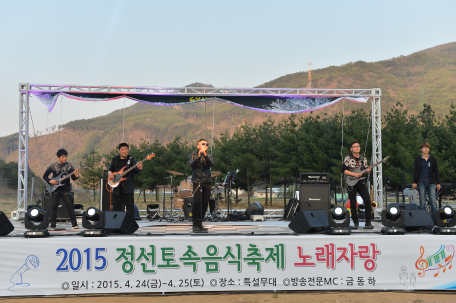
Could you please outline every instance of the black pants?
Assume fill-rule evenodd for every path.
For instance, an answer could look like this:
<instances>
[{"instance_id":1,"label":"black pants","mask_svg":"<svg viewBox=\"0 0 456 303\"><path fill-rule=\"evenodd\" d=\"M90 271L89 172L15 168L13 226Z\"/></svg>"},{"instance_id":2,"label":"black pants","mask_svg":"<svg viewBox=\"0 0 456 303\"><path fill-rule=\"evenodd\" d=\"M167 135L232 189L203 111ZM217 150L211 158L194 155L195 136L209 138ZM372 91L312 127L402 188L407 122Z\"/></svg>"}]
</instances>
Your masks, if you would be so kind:
<instances>
[{"instance_id":1,"label":"black pants","mask_svg":"<svg viewBox=\"0 0 456 303\"><path fill-rule=\"evenodd\" d=\"M208 207L209 200L211 193L211 183L195 183L194 181L193 185L194 197L194 202L192 210L192 215L194 219L199 220L203 218L204 218L206 212ZM201 194L202 194L202 198L202 200L201 199ZM201 201L203 202L201 206ZM198 186L201 185L200 187ZM201 190L202 188L202 193Z\"/></svg>"},{"instance_id":2,"label":"black pants","mask_svg":"<svg viewBox=\"0 0 456 303\"><path fill-rule=\"evenodd\" d=\"M348 197L350 201L350 205L353 223L357 224L359 223L357 210L356 203L357 205L356 194L358 193L364 201L365 211L366 223L370 223L371 219L371 201L369 193L366 185L365 180L359 180L353 187L347 186L348 193Z\"/></svg>"},{"instance_id":3,"label":"black pants","mask_svg":"<svg viewBox=\"0 0 456 303\"><path fill-rule=\"evenodd\" d=\"M62 199L63 203L67 209L70 219L72 226L77 226L76 215L75 217L74 207L71 201L71 193L69 192L63 192L56 190L51 196L51 205L50 222L52 227L56 226L57 209L59 204L60 199Z\"/></svg>"},{"instance_id":4,"label":"black pants","mask_svg":"<svg viewBox=\"0 0 456 303\"><path fill-rule=\"evenodd\" d=\"M123 189L121 186L119 189L119 193L118 195L114 194L112 196L112 205L113 211L125 211L125 209L134 217L134 193L123 193Z\"/></svg>"}]
</instances>

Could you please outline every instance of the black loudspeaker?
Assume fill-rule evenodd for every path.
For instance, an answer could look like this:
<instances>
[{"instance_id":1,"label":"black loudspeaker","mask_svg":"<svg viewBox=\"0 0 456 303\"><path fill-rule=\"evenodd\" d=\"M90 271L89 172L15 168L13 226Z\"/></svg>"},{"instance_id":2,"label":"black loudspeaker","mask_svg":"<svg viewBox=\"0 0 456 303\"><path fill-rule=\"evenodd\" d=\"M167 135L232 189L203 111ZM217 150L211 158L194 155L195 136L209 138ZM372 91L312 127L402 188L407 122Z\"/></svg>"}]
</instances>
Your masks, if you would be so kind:
<instances>
[{"instance_id":1,"label":"black loudspeaker","mask_svg":"<svg viewBox=\"0 0 456 303\"><path fill-rule=\"evenodd\" d=\"M57 210L57 215L56 219L59 223L60 222L70 221L69 214L67 209L62 200L63 199L60 199ZM47 191L43 191L42 196L43 206L43 210L48 212L49 216L51 212L52 197L52 194L48 193ZM74 191L70 192L71 200L71 204L74 205Z\"/></svg>"},{"instance_id":2,"label":"black loudspeaker","mask_svg":"<svg viewBox=\"0 0 456 303\"><path fill-rule=\"evenodd\" d=\"M258 202L254 202L248 206L245 212L245 215L249 220L251 215L264 215L264 207Z\"/></svg>"},{"instance_id":3,"label":"black loudspeaker","mask_svg":"<svg viewBox=\"0 0 456 303\"><path fill-rule=\"evenodd\" d=\"M300 184L299 189L300 210L323 210L327 213L330 209L330 184Z\"/></svg>"},{"instance_id":4,"label":"black loudspeaker","mask_svg":"<svg viewBox=\"0 0 456 303\"><path fill-rule=\"evenodd\" d=\"M14 227L4 212L0 211L0 236L6 236L14 230Z\"/></svg>"},{"instance_id":5,"label":"black loudspeaker","mask_svg":"<svg viewBox=\"0 0 456 303\"><path fill-rule=\"evenodd\" d=\"M404 227L406 231L419 229L424 227L429 229L433 227L434 223L431 216L427 210L425 209L415 209L413 210L403 210L403 213L402 213L405 217Z\"/></svg>"},{"instance_id":6,"label":"black loudspeaker","mask_svg":"<svg viewBox=\"0 0 456 303\"><path fill-rule=\"evenodd\" d=\"M184 219L185 220L191 220L192 218L192 209L194 201L194 199L195 198L192 197L184 199L183 205Z\"/></svg>"},{"instance_id":7,"label":"black loudspeaker","mask_svg":"<svg viewBox=\"0 0 456 303\"><path fill-rule=\"evenodd\" d=\"M110 193L107 189L106 184L107 186L108 171L104 170L102 179L100 179L100 198L99 209L103 211L110 211Z\"/></svg>"},{"instance_id":8,"label":"black loudspeaker","mask_svg":"<svg viewBox=\"0 0 456 303\"><path fill-rule=\"evenodd\" d=\"M329 228L328 215L326 211L322 210L302 211L301 209L293 219L288 226L290 229L297 233L311 233L325 230Z\"/></svg>"},{"instance_id":9,"label":"black loudspeaker","mask_svg":"<svg viewBox=\"0 0 456 303\"><path fill-rule=\"evenodd\" d=\"M128 212L116 211L105 211L105 225L104 229L106 233L132 234L136 231L139 227L136 221L132 215Z\"/></svg>"}]
</instances>

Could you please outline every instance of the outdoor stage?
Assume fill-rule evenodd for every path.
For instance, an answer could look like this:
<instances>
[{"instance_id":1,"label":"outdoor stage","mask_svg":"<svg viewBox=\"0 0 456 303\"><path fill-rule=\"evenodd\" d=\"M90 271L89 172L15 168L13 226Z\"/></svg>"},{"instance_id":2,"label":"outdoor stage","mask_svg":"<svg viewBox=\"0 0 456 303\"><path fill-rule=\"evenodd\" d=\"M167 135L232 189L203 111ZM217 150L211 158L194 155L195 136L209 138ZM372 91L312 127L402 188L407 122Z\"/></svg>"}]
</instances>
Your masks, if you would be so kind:
<instances>
[{"instance_id":1,"label":"outdoor stage","mask_svg":"<svg viewBox=\"0 0 456 303\"><path fill-rule=\"evenodd\" d=\"M15 229L9 236L0 238L0 296L52 295L65 294L210 291L347 290L403 290L456 289L456 270L452 268L456 241L456 236L435 235L428 233L410 233L403 235L389 236L380 234L381 225L374 222L374 230L354 230L350 236L332 236L324 233L310 234L295 234L288 227L289 221L270 220L263 222L205 222L204 226L210 229L207 234L192 234L190 222L150 222L143 218L139 223L139 229L132 235L111 235L100 238L85 238L80 235L81 229L72 231L70 223L63 223L59 226L66 230L50 231L50 237L32 239L22 237L25 230L23 223L12 219Z\"/></svg>"}]
</instances>

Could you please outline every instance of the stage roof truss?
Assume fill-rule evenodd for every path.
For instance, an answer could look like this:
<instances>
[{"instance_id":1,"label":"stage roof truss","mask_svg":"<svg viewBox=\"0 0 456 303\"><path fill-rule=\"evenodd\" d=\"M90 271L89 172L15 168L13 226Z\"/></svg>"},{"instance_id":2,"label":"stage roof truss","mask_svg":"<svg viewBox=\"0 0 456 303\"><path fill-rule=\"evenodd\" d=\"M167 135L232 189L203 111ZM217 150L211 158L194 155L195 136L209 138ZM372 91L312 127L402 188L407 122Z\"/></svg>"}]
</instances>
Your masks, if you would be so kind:
<instances>
[{"instance_id":1,"label":"stage roof truss","mask_svg":"<svg viewBox=\"0 0 456 303\"><path fill-rule=\"evenodd\" d=\"M244 95L250 95L285 96L301 96L324 97L347 97L351 96L372 98L375 94L375 89L313 89L299 88L295 89L285 88L215 88L193 87L133 87L111 86L89 86L67 85L58 85L26 84L29 86L23 90L31 92L66 92L70 93L79 92L95 93L122 94L136 94L177 95L190 96L199 95L203 96Z\"/></svg>"}]
</instances>

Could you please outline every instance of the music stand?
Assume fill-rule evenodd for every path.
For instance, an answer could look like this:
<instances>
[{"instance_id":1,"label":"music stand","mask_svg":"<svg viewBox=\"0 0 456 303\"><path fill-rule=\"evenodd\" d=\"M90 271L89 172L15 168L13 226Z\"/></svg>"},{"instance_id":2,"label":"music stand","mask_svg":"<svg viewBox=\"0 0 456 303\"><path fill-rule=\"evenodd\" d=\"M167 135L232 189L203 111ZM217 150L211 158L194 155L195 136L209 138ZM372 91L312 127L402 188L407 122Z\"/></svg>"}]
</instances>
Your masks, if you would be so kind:
<instances>
[{"instance_id":1,"label":"music stand","mask_svg":"<svg viewBox=\"0 0 456 303\"><path fill-rule=\"evenodd\" d=\"M228 172L222 185L228 184L229 185L228 190L227 213L226 220L229 220L230 212L230 208L231 200L230 196L231 192L231 184L235 184L234 181L234 179L239 170L234 171Z\"/></svg>"}]
</instances>

